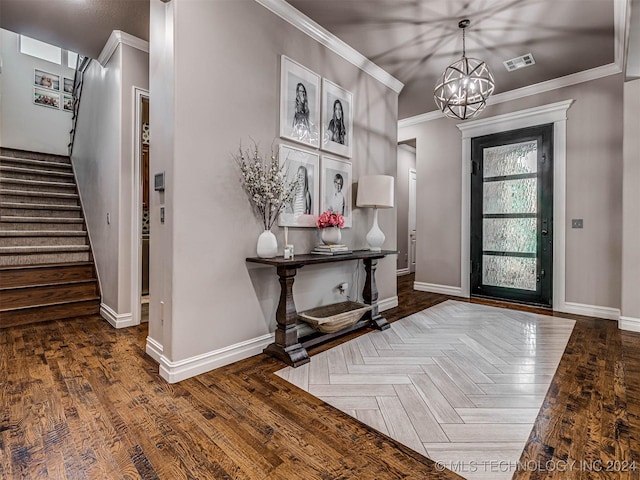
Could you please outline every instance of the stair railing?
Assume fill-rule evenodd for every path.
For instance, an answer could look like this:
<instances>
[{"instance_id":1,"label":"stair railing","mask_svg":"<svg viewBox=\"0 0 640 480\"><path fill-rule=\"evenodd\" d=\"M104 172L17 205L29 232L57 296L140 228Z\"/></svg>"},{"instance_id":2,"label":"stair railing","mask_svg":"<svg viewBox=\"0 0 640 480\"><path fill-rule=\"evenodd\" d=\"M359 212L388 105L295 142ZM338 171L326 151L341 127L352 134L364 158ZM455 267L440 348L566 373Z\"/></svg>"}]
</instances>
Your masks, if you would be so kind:
<instances>
[{"instance_id":1,"label":"stair railing","mask_svg":"<svg viewBox=\"0 0 640 480\"><path fill-rule=\"evenodd\" d=\"M68 145L68 151L69 155L71 157L73 149L79 109L82 90L84 79L84 74L91 61L91 58L79 55L78 55L74 77L72 97L73 101L73 106L72 127L70 133L70 141Z\"/></svg>"}]
</instances>

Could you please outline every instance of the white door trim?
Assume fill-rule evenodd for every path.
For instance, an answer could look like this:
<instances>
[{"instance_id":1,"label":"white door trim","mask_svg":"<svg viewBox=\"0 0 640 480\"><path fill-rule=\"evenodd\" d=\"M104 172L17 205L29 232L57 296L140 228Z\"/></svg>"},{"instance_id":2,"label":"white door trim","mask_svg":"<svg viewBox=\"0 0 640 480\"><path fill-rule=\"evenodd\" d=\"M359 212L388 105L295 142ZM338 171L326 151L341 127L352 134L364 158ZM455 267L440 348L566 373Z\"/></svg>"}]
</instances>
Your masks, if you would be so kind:
<instances>
[{"instance_id":1,"label":"white door trim","mask_svg":"<svg viewBox=\"0 0 640 480\"><path fill-rule=\"evenodd\" d=\"M414 204L413 207L413 213L417 218L417 170L414 168L410 168L409 171L408 180L409 184L408 189L409 196L408 227L407 235L408 245L408 253L407 257L408 259L407 266L409 273L413 273L411 270L412 264L415 260L415 252L412 252L411 230L411 214L412 210L411 206L412 200ZM413 199L411 195L411 180L412 174L416 176ZM416 221L413 227L417 227L417 219Z\"/></svg>"},{"instance_id":2,"label":"white door trim","mask_svg":"<svg viewBox=\"0 0 640 480\"><path fill-rule=\"evenodd\" d=\"M567 111L574 100L570 99L564 101L464 123L457 125L462 134L462 181L461 250L461 289L463 297L470 297L470 216L471 166L471 139L475 137L540 125L554 123L553 149L554 153L554 168L553 211L554 217L553 228L553 310L563 311L567 309L565 298L565 281L566 277L565 250L566 226L566 129Z\"/></svg>"},{"instance_id":3,"label":"white door trim","mask_svg":"<svg viewBox=\"0 0 640 480\"><path fill-rule=\"evenodd\" d=\"M135 86L133 88L134 95L133 116L134 133L133 152L132 158L133 158L132 186L131 184L133 210L132 215L132 223L131 230L132 234L131 243L131 251L132 259L131 264L132 294L132 325L139 325L141 321L142 266L142 219L141 212L142 208L141 169L141 149L142 151L141 139L142 97L149 98L149 91Z\"/></svg>"}]
</instances>

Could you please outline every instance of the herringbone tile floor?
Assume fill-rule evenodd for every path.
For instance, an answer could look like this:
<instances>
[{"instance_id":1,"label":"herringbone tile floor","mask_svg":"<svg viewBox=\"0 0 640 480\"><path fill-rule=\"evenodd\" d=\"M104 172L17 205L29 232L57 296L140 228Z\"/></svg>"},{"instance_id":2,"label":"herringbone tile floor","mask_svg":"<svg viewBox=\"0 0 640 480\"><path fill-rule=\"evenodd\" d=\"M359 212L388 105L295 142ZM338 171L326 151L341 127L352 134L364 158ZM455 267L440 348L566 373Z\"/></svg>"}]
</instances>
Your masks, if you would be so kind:
<instances>
[{"instance_id":1,"label":"herringbone tile floor","mask_svg":"<svg viewBox=\"0 0 640 480\"><path fill-rule=\"evenodd\" d=\"M488 478L492 479L511 478L567 343L575 322L570 320L450 300L392 323L389 330L372 332L312 357L311 362L298 368L288 367L276 373L282 378L413 449L470 479Z\"/></svg>"}]
</instances>

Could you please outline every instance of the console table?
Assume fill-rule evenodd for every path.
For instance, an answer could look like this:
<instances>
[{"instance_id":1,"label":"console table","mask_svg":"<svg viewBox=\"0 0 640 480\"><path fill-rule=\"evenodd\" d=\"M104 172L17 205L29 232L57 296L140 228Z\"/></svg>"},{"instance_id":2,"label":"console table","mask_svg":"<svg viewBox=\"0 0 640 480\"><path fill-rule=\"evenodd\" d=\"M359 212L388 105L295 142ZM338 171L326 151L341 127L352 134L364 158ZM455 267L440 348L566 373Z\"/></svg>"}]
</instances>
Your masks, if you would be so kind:
<instances>
[{"instance_id":1,"label":"console table","mask_svg":"<svg viewBox=\"0 0 640 480\"><path fill-rule=\"evenodd\" d=\"M377 302L378 294L375 277L378 260L390 254L397 254L397 251L385 250L378 252L373 252L369 250L361 250L350 253L329 256L311 254L297 255L292 259L286 260L282 257L268 258L246 258L247 262L269 265L276 267L281 287L281 294L276 313L277 328L275 334L275 342L265 347L264 352L280 359L289 365L297 367L310 361L306 348L351 331L367 326L382 330L389 328L387 320L380 315ZM299 339L296 324L298 320L298 316L293 296L292 288L297 270L307 265L341 262L361 259L364 263L366 275L363 293L364 302L372 307L370 311L366 312L361 320L350 327L335 333L325 334L318 332Z\"/></svg>"}]
</instances>

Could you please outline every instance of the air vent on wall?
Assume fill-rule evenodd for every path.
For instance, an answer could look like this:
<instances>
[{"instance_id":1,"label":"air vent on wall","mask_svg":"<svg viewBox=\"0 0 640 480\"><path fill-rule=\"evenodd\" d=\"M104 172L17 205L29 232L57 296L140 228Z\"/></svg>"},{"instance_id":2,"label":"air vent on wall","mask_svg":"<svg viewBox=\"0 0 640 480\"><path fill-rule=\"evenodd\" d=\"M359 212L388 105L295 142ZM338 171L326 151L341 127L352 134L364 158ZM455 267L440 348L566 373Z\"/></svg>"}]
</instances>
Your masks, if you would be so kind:
<instances>
[{"instance_id":1,"label":"air vent on wall","mask_svg":"<svg viewBox=\"0 0 640 480\"><path fill-rule=\"evenodd\" d=\"M535 64L535 61L531 52L526 54L503 62L505 67L509 72L522 68Z\"/></svg>"}]
</instances>

